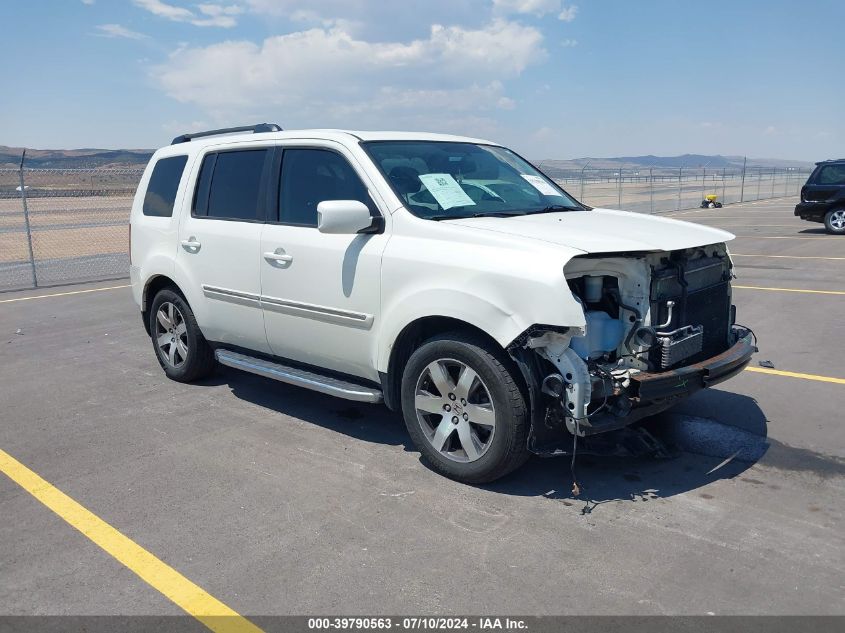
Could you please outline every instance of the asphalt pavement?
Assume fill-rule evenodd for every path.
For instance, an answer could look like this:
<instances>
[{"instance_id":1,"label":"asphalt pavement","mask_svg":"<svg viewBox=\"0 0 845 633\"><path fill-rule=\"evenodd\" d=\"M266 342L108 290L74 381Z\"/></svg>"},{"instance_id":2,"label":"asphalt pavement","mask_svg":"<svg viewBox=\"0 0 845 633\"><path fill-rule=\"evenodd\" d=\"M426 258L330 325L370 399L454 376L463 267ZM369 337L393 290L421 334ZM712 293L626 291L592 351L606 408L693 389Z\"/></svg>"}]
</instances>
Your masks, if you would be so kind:
<instances>
[{"instance_id":1,"label":"asphalt pavement","mask_svg":"<svg viewBox=\"0 0 845 633\"><path fill-rule=\"evenodd\" d=\"M845 345L845 241L792 217L793 200L777 200L669 215L733 231L739 321L752 327L761 342L752 370L688 400L649 427L673 448L669 459L581 457L577 464L583 495L572 498L568 459L535 459L508 478L487 486L467 486L442 478L422 465L398 415L379 406L350 403L224 368L202 384L183 385L165 379L124 281L0 294L0 450L65 494L97 518L233 610L248 617L273 614L845 614L845 503ZM0 475L0 614L178 614L184 612L162 588L138 575L130 556L110 551L67 523L50 505L11 477Z\"/></svg>"}]
</instances>

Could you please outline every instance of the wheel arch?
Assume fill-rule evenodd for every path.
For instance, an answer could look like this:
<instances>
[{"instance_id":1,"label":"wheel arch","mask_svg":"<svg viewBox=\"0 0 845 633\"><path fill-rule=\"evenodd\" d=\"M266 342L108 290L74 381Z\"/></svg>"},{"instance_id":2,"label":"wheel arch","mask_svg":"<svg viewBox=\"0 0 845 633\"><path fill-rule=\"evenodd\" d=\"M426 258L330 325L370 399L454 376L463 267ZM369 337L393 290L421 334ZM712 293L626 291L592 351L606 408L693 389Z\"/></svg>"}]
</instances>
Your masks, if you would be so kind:
<instances>
[{"instance_id":1,"label":"wheel arch","mask_svg":"<svg viewBox=\"0 0 845 633\"><path fill-rule=\"evenodd\" d=\"M165 288L171 288L175 291L187 301L184 294L175 281L167 275L163 274L158 274L150 277L146 282L142 291L141 300L141 311L145 329L148 335L150 334L150 328L148 314L149 304L159 291Z\"/></svg>"},{"instance_id":2,"label":"wheel arch","mask_svg":"<svg viewBox=\"0 0 845 633\"><path fill-rule=\"evenodd\" d=\"M416 319L404 326L395 339L391 348L385 372L380 372L385 404L392 410L399 410L401 406L401 386L403 370L412 353L424 342L438 335L453 332L459 332L473 335L488 343L495 349L503 350L503 357L507 358L506 351L493 336L480 327L462 319L443 315L428 315ZM521 381L523 378L521 372L514 372L514 378Z\"/></svg>"}]
</instances>

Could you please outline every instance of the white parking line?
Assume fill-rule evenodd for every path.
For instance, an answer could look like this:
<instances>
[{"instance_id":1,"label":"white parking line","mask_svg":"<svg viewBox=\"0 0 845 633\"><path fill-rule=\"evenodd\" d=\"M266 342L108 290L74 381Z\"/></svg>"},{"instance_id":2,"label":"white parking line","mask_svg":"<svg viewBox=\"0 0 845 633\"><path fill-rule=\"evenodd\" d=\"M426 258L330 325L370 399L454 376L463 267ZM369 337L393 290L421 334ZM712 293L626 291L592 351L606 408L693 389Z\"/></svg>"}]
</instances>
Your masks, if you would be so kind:
<instances>
[{"instance_id":1,"label":"white parking line","mask_svg":"<svg viewBox=\"0 0 845 633\"><path fill-rule=\"evenodd\" d=\"M827 260L841 260L845 261L845 257L835 257L813 256L804 256L782 255L745 254L731 253L731 257L745 257L768 258L791 259Z\"/></svg>"},{"instance_id":2,"label":"white parking line","mask_svg":"<svg viewBox=\"0 0 845 633\"><path fill-rule=\"evenodd\" d=\"M49 298L54 297L80 294L97 292L118 289L127 288L131 286L129 284L117 286L82 290L65 292L50 294L0 300L0 303L6 303Z\"/></svg>"}]
</instances>

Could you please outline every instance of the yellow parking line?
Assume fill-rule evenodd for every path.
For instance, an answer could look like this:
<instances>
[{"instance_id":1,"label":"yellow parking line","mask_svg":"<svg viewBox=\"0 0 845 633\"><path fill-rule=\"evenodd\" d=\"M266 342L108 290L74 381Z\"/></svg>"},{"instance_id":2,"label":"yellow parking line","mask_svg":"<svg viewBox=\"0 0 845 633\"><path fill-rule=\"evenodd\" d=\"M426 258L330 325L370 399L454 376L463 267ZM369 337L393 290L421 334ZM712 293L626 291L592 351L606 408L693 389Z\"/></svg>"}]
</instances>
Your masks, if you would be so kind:
<instances>
[{"instance_id":1,"label":"yellow parking line","mask_svg":"<svg viewBox=\"0 0 845 633\"><path fill-rule=\"evenodd\" d=\"M130 287L131 286L128 284L116 286L90 289L73 291L41 295L17 298L0 300L0 303L4 303L24 301L38 299L48 298L52 297L73 295L119 289Z\"/></svg>"},{"instance_id":2,"label":"yellow parking line","mask_svg":"<svg viewBox=\"0 0 845 633\"><path fill-rule=\"evenodd\" d=\"M762 287L738 285L732 285L732 288L739 289L745 289L769 291L791 292L798 293L824 294L833 295L845 295L845 291L814 290L810 289L779 288L777 287Z\"/></svg>"},{"instance_id":3,"label":"yellow parking line","mask_svg":"<svg viewBox=\"0 0 845 633\"><path fill-rule=\"evenodd\" d=\"M815 236L767 236L745 235L736 235L737 238L762 239L802 239L806 240L823 239L844 239L840 236L821 236L823 235Z\"/></svg>"},{"instance_id":4,"label":"yellow parking line","mask_svg":"<svg viewBox=\"0 0 845 633\"><path fill-rule=\"evenodd\" d=\"M723 216L725 215L717 216L709 216L703 215L699 216L701 221L718 220L748 220L752 219L771 220L779 220L783 221L785 217L779 216L757 216L753 214L742 214L744 215ZM789 226L794 226L798 223ZM686 221L692 221L691 219Z\"/></svg>"},{"instance_id":5,"label":"yellow parking line","mask_svg":"<svg viewBox=\"0 0 845 633\"><path fill-rule=\"evenodd\" d=\"M778 255L747 254L731 253L731 257L747 257L770 258L800 259L823 260L845 260L845 257L835 257L813 256L800 256Z\"/></svg>"},{"instance_id":6,"label":"yellow parking line","mask_svg":"<svg viewBox=\"0 0 845 633\"><path fill-rule=\"evenodd\" d=\"M262 632L259 628L153 555L9 455L0 448L0 471L60 517L166 597L210 629L218 633L253 633Z\"/></svg>"},{"instance_id":7,"label":"yellow parking line","mask_svg":"<svg viewBox=\"0 0 845 633\"><path fill-rule=\"evenodd\" d=\"M793 372L760 367L747 367L745 371L796 378L824 382L839 384L845 384L845 378L838 378L826 376Z\"/></svg>"}]
</instances>

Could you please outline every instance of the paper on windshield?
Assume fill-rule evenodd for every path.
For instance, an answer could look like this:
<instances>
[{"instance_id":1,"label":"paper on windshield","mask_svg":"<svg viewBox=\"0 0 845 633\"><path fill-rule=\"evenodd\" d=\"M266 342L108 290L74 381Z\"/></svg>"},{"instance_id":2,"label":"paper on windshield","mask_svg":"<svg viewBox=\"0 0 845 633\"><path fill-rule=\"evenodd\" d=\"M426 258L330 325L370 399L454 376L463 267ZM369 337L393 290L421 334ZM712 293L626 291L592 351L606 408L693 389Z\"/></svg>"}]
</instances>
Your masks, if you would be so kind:
<instances>
[{"instance_id":1,"label":"paper on windshield","mask_svg":"<svg viewBox=\"0 0 845 633\"><path fill-rule=\"evenodd\" d=\"M558 191L550 184L540 176L533 175L521 174L521 177L529 183L538 191L543 195L552 196L560 196L560 192Z\"/></svg>"},{"instance_id":2,"label":"paper on windshield","mask_svg":"<svg viewBox=\"0 0 845 633\"><path fill-rule=\"evenodd\" d=\"M465 192L454 178L450 174L442 173L434 173L432 174L422 174L418 176L419 178L441 207L445 210L456 207L475 205L473 201Z\"/></svg>"}]
</instances>

